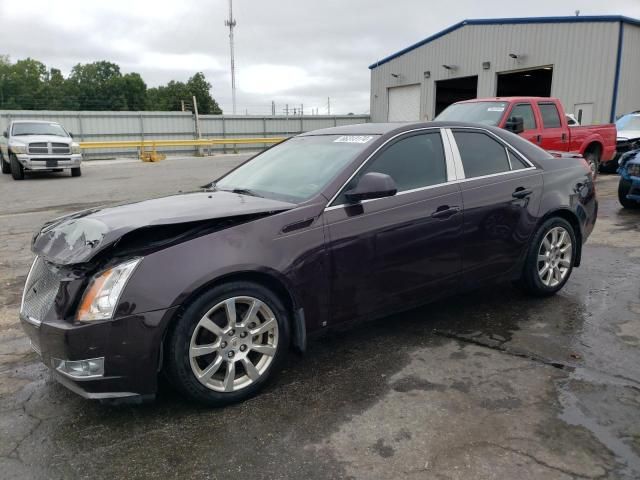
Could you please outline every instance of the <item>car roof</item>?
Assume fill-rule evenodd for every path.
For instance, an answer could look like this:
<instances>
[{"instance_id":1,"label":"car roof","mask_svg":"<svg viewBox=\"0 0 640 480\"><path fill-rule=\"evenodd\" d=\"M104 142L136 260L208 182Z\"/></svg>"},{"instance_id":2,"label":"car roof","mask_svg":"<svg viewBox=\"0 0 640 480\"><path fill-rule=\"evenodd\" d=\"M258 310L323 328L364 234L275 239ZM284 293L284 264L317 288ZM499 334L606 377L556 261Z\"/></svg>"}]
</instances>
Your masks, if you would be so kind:
<instances>
[{"instance_id":1,"label":"car roof","mask_svg":"<svg viewBox=\"0 0 640 480\"><path fill-rule=\"evenodd\" d=\"M451 121L434 121L432 122L406 122L384 123L366 123L333 127L316 130L300 134L299 136L338 135L385 135L391 133L399 133L420 128L444 128L467 127L480 127L492 131L494 127L467 122Z\"/></svg>"},{"instance_id":2,"label":"car roof","mask_svg":"<svg viewBox=\"0 0 640 480\"><path fill-rule=\"evenodd\" d=\"M454 103L466 103L503 101L512 102L540 101L544 101L551 102L556 100L555 98L551 97L522 96L505 96L503 97L493 97L479 98L461 101Z\"/></svg>"},{"instance_id":3,"label":"car roof","mask_svg":"<svg viewBox=\"0 0 640 480\"><path fill-rule=\"evenodd\" d=\"M15 120L11 122L14 123L31 123L54 124L59 124L59 123L54 121L40 120Z\"/></svg>"}]
</instances>

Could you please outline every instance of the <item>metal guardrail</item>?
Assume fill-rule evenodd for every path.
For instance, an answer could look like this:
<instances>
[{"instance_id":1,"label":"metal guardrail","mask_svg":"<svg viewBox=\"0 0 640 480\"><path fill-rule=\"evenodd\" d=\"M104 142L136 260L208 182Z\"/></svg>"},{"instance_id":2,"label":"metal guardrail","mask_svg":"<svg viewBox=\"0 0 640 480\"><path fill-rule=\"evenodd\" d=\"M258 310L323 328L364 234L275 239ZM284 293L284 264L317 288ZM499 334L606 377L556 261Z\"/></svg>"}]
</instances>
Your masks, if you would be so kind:
<instances>
[{"instance_id":1,"label":"metal guardrail","mask_svg":"<svg viewBox=\"0 0 640 480\"><path fill-rule=\"evenodd\" d=\"M216 139L162 140L144 140L122 141L99 141L79 142L82 149L97 149L120 148L150 148L180 146L203 146L224 145L247 144L274 144L285 140L285 137L266 137L264 138L232 138Z\"/></svg>"},{"instance_id":2,"label":"metal guardrail","mask_svg":"<svg viewBox=\"0 0 640 480\"><path fill-rule=\"evenodd\" d=\"M163 147L183 147L187 146L200 147L210 147L216 145L241 145L260 144L262 145L278 143L286 139L286 137L263 137L259 138L227 138L219 139L159 140L108 141L97 141L79 142L81 149L99 149L122 148L137 148L139 152L139 156L142 161L155 162L164 159L165 155L157 152L156 148Z\"/></svg>"}]
</instances>

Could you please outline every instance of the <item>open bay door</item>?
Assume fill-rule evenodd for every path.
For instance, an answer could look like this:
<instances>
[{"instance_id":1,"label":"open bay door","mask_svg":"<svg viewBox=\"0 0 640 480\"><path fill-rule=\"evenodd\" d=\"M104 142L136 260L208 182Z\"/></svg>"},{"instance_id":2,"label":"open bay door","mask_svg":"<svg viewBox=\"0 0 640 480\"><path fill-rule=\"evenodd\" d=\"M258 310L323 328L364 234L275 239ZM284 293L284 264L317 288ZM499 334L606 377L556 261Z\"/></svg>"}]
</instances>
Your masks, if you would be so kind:
<instances>
[{"instance_id":1,"label":"open bay door","mask_svg":"<svg viewBox=\"0 0 640 480\"><path fill-rule=\"evenodd\" d=\"M420 120L420 84L396 87L390 87L388 90L388 122L408 122Z\"/></svg>"}]
</instances>

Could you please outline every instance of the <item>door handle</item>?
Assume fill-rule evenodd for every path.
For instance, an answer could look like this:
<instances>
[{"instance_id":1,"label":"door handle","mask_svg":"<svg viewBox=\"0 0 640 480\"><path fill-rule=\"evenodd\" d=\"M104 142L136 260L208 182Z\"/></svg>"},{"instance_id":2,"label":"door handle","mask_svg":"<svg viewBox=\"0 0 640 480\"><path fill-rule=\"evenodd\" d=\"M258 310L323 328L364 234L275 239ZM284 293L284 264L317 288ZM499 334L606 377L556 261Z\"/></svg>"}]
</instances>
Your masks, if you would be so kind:
<instances>
[{"instance_id":1,"label":"door handle","mask_svg":"<svg viewBox=\"0 0 640 480\"><path fill-rule=\"evenodd\" d=\"M536 138L537 143L541 143L542 139L542 136L541 135L537 135Z\"/></svg>"},{"instance_id":2,"label":"door handle","mask_svg":"<svg viewBox=\"0 0 640 480\"><path fill-rule=\"evenodd\" d=\"M441 219L445 219L450 217L454 215L462 210L462 208L458 206L454 206L442 205L437 208L431 215L432 218Z\"/></svg>"},{"instance_id":3,"label":"door handle","mask_svg":"<svg viewBox=\"0 0 640 480\"><path fill-rule=\"evenodd\" d=\"M561 138L564 143L567 139L567 135L566 133L562 133L562 134Z\"/></svg>"},{"instance_id":4,"label":"door handle","mask_svg":"<svg viewBox=\"0 0 640 480\"><path fill-rule=\"evenodd\" d=\"M527 189L523 187L519 187L512 193L512 197L518 199L522 199L527 197L533 193L533 191L529 189Z\"/></svg>"}]
</instances>

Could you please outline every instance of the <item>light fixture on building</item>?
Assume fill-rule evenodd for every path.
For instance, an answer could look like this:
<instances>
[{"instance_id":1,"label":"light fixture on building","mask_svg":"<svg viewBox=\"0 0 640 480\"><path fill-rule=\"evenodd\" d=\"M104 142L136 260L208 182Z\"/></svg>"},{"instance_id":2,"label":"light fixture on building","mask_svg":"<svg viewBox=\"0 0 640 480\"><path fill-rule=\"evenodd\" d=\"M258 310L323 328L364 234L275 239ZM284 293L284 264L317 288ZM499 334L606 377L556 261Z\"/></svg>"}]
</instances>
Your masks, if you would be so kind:
<instances>
[{"instance_id":1,"label":"light fixture on building","mask_svg":"<svg viewBox=\"0 0 640 480\"><path fill-rule=\"evenodd\" d=\"M450 65L444 64L441 66L447 70L452 71L458 70L457 69L458 67L454 65Z\"/></svg>"},{"instance_id":2,"label":"light fixture on building","mask_svg":"<svg viewBox=\"0 0 640 480\"><path fill-rule=\"evenodd\" d=\"M426 79L430 78L431 74L431 72L429 71L425 71L424 74L424 78Z\"/></svg>"},{"instance_id":3,"label":"light fixture on building","mask_svg":"<svg viewBox=\"0 0 640 480\"><path fill-rule=\"evenodd\" d=\"M513 59L517 59L520 57L517 54L513 53L509 53L509 57L511 57Z\"/></svg>"},{"instance_id":4,"label":"light fixture on building","mask_svg":"<svg viewBox=\"0 0 640 480\"><path fill-rule=\"evenodd\" d=\"M488 61L486 61L482 63L482 68L485 70L489 70L491 67L491 63Z\"/></svg>"},{"instance_id":5,"label":"light fixture on building","mask_svg":"<svg viewBox=\"0 0 640 480\"><path fill-rule=\"evenodd\" d=\"M391 76L395 78L399 78L400 76L400 74L395 73L391 73Z\"/></svg>"}]
</instances>

